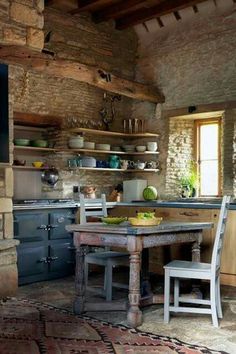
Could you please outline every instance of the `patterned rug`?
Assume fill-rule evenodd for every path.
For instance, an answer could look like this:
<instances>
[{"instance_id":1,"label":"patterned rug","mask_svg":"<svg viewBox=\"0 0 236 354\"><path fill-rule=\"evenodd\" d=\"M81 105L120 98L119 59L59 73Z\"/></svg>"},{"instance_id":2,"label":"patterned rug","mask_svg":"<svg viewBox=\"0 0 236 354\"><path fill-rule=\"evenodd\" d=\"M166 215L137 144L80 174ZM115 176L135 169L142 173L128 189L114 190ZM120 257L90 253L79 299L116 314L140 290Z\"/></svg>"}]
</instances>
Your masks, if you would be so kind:
<instances>
[{"instance_id":1,"label":"patterned rug","mask_svg":"<svg viewBox=\"0 0 236 354\"><path fill-rule=\"evenodd\" d=\"M104 354L155 354L159 353L164 354L197 354L201 353L208 354L221 354L226 353L208 349L205 347L197 346L184 343L176 339L143 332L120 325L114 325L85 316L76 316L71 312L33 301L24 299L13 299L15 298L0 303L0 353L3 354Z\"/></svg>"}]
</instances>

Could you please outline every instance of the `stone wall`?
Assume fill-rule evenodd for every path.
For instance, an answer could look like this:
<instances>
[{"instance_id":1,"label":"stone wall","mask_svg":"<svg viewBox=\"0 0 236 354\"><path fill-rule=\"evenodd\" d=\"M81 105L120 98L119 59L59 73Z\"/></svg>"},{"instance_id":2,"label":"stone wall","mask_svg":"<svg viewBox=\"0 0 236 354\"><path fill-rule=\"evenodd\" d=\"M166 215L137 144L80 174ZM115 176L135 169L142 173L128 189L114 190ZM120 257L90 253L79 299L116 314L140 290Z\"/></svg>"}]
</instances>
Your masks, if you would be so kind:
<instances>
[{"instance_id":1,"label":"stone wall","mask_svg":"<svg viewBox=\"0 0 236 354\"><path fill-rule=\"evenodd\" d=\"M126 78L132 79L134 75L136 44L136 34L131 30L122 33L114 30L112 24L94 25L88 16L74 16L50 9L44 9L44 0L0 0L0 43L5 44L26 46L37 51L44 49L54 53L55 57L69 59L92 65L96 65ZM9 70L10 122L10 140L11 164L13 160L13 112L23 112L57 116L63 120L73 117L80 119L79 126L96 127L101 122L99 112L103 106L104 91L80 82L52 77L26 70L19 66L10 65ZM11 165L0 165L0 296L13 295L17 288L17 272L15 247L17 243L13 238L12 198L13 194L13 177ZM45 191L52 197L69 196L72 190L72 185L78 184L79 176L66 169L66 161L69 156L54 156L52 158L54 165L58 162L62 169L58 189ZM110 189L121 180L121 175L114 179L112 175L82 174L83 183L99 184L101 188L106 187ZM130 116L132 100L122 97L121 101L116 105L116 119L113 125L114 129L121 130L121 119ZM17 176L24 184L24 172L18 171Z\"/></svg>"},{"instance_id":2,"label":"stone wall","mask_svg":"<svg viewBox=\"0 0 236 354\"><path fill-rule=\"evenodd\" d=\"M190 161L194 159L193 143L194 141L194 120L186 119L176 119L172 118L174 119L170 119L169 130L169 145L167 161L166 180L166 194L172 196L180 196L180 187L179 182L180 178L186 175L187 169Z\"/></svg>"},{"instance_id":3,"label":"stone wall","mask_svg":"<svg viewBox=\"0 0 236 354\"><path fill-rule=\"evenodd\" d=\"M218 7L211 13L204 13L200 12L191 17L191 21L187 21L183 18L170 26L164 27L155 32L150 31L140 35L138 52L139 56L136 71L136 79L158 86L164 94L166 99L165 104L154 105L146 103L136 103L133 108L133 117L140 115L148 120L150 128L160 132L159 144L160 150L161 171L157 178L150 177L150 183L155 183L161 194L166 195L171 189L174 182L173 178L177 179L178 173L174 175L174 171L171 167L170 162L173 157L172 150L176 147L173 141L175 135L169 137L170 133L169 118L173 109L173 116L177 115L175 111L182 108L187 116L189 106L196 106L196 113L204 106L204 112L217 110L221 104L231 103L231 107L235 107L236 87L235 62L234 58L236 54L235 37L236 24L235 17L235 5L232 1L231 7L223 11ZM231 109L226 109L223 125L224 129L222 141L224 147L223 166L222 172L223 176L223 193L233 193L234 175L234 168L232 164L233 154L233 129L235 117ZM188 158L189 152L183 159L181 155L178 164Z\"/></svg>"},{"instance_id":4,"label":"stone wall","mask_svg":"<svg viewBox=\"0 0 236 354\"><path fill-rule=\"evenodd\" d=\"M53 53L57 57L80 62L91 65L96 65L128 79L132 79L134 74L136 43L136 36L132 30L122 33L113 29L112 25L107 23L96 26L87 15L75 16L64 14L52 9L45 9L44 16L45 25L44 30L46 40L45 49ZM101 123L101 117L99 112L104 106L104 91L90 85L72 80L57 78L28 71L24 71L21 67L11 66L11 71L14 78L12 82L12 90L14 94L14 111L46 114L60 117L67 127L67 121L73 117L79 120L78 126L93 128L105 128ZM67 159L72 156L68 154L53 156L49 161L53 160L53 164L60 167L60 181L54 189L42 186L42 195L49 197L73 197L73 185L83 185L92 184L98 186L98 193L103 192L109 193L123 178L121 174L114 177L115 174L87 172L79 173L75 171L71 172L66 169ZM122 130L122 119L129 117L131 113L132 100L123 96L120 101L115 101L115 119L110 129ZM65 137L58 137L57 142L61 146L66 147ZM106 108L110 111L110 106L108 102ZM104 159L108 157L100 155L99 158ZM62 139L61 144L58 139ZM112 142L117 145L117 141ZM94 141L94 137L90 138Z\"/></svg>"}]
</instances>

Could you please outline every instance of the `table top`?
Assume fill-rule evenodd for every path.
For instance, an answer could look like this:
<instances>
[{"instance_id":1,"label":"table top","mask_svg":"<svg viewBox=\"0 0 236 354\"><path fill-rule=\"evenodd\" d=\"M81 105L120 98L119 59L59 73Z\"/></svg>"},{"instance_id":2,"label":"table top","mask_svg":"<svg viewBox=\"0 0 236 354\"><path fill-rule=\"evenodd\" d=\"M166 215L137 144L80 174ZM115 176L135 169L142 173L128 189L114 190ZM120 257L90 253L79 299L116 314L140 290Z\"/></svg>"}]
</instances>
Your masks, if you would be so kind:
<instances>
[{"instance_id":1,"label":"table top","mask_svg":"<svg viewBox=\"0 0 236 354\"><path fill-rule=\"evenodd\" d=\"M80 224L72 224L66 226L66 230L70 232L81 232L111 234L136 235L146 235L167 233L174 232L195 231L199 230L200 231L204 229L209 229L213 227L213 223L209 222L194 222L162 221L159 225L155 226L132 226L127 222L122 223L118 225L110 225L102 223L93 223L93 222L82 225Z\"/></svg>"}]
</instances>

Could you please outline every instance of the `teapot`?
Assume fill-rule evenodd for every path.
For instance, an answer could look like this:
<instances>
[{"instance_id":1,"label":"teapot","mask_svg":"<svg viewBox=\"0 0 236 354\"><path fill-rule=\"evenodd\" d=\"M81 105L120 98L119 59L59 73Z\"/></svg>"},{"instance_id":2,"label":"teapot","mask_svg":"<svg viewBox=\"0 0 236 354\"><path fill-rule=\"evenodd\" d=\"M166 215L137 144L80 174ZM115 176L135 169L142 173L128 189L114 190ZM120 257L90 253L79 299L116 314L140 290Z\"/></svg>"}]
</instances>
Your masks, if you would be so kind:
<instances>
[{"instance_id":1,"label":"teapot","mask_svg":"<svg viewBox=\"0 0 236 354\"><path fill-rule=\"evenodd\" d=\"M120 158L116 155L111 155L109 158L109 166L110 168L114 168L115 169L120 168Z\"/></svg>"}]
</instances>

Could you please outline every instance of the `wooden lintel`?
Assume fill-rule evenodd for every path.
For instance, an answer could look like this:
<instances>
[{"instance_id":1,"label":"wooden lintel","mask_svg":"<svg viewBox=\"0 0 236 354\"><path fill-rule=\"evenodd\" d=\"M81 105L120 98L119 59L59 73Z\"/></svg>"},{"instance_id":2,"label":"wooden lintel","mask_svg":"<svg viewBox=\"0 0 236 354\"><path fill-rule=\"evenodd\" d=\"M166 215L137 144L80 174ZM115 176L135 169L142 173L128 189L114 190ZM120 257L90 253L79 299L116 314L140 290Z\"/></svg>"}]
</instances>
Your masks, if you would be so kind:
<instances>
[{"instance_id":1,"label":"wooden lintel","mask_svg":"<svg viewBox=\"0 0 236 354\"><path fill-rule=\"evenodd\" d=\"M60 117L53 116L49 115L44 115L31 113L25 112L27 113L21 112L14 112L13 117L15 125L16 124L34 126L40 126L44 127L49 126L60 126L62 122L62 118Z\"/></svg>"},{"instance_id":2,"label":"wooden lintel","mask_svg":"<svg viewBox=\"0 0 236 354\"><path fill-rule=\"evenodd\" d=\"M164 97L156 87L151 86L125 79L116 76L100 68L64 59L55 58L47 54L35 52L27 48L19 46L14 46L0 45L0 61L8 64L19 65L31 70L44 73L44 74L59 77L76 80L82 82L95 86L101 89L132 98L142 100L158 103L164 102Z\"/></svg>"}]
</instances>

